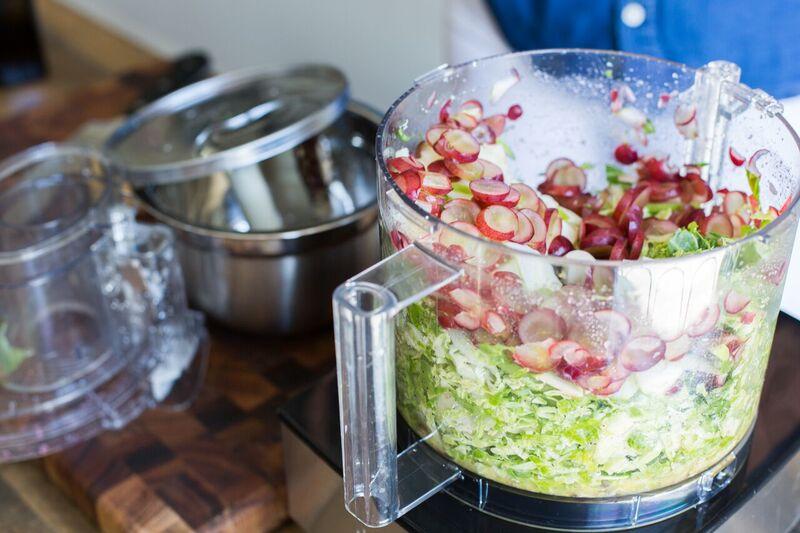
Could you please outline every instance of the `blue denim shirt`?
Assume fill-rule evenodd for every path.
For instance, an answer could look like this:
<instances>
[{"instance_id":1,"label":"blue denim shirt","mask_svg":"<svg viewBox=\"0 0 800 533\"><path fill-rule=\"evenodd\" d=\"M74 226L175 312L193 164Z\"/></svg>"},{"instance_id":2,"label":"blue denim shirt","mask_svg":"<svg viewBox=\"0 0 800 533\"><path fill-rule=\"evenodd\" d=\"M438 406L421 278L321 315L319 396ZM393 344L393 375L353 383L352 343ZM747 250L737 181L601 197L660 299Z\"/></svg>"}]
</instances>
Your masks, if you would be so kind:
<instances>
[{"instance_id":1,"label":"blue denim shirt","mask_svg":"<svg viewBox=\"0 0 800 533\"><path fill-rule=\"evenodd\" d=\"M511 46L519 50L543 48L574 47L621 50L657 56L695 66L717 59L733 61L742 67L742 81L754 87L758 87L779 98L800 94L800 0L635 0L493 0L486 0ZM638 3L634 10L639 16L634 17L636 27L631 27L631 16L625 24L622 14L627 4Z\"/></svg>"}]
</instances>

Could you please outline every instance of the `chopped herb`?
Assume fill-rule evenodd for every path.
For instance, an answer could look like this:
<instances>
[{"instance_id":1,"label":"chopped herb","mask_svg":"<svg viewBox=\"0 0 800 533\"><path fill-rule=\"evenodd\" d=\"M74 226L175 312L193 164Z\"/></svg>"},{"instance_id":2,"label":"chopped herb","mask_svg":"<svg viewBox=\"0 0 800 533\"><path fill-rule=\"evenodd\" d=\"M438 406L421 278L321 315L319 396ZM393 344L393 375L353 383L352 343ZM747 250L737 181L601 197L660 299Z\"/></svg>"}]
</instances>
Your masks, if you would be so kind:
<instances>
[{"instance_id":1,"label":"chopped herb","mask_svg":"<svg viewBox=\"0 0 800 533\"><path fill-rule=\"evenodd\" d=\"M605 169L606 174L606 178L609 184L618 185L624 188L629 188L633 185L631 183L621 180L620 177L626 175L624 171L618 167L614 166L615 165L606 164Z\"/></svg>"},{"instance_id":2,"label":"chopped herb","mask_svg":"<svg viewBox=\"0 0 800 533\"><path fill-rule=\"evenodd\" d=\"M406 142L410 141L410 136L406 132L408 125L408 120L405 120L399 125L395 128L395 134L402 142Z\"/></svg>"},{"instance_id":3,"label":"chopped herb","mask_svg":"<svg viewBox=\"0 0 800 533\"><path fill-rule=\"evenodd\" d=\"M582 164L578 167L584 170L590 170L594 168L594 165L591 163L587 162Z\"/></svg>"},{"instance_id":4,"label":"chopped herb","mask_svg":"<svg viewBox=\"0 0 800 533\"><path fill-rule=\"evenodd\" d=\"M654 125L650 119L648 118L642 127L642 131L646 134L650 134L655 133L655 129Z\"/></svg>"},{"instance_id":5,"label":"chopped herb","mask_svg":"<svg viewBox=\"0 0 800 533\"><path fill-rule=\"evenodd\" d=\"M707 162L697 162L699 163L694 163L687 166L691 166L701 168L709 165L709 163Z\"/></svg>"},{"instance_id":6,"label":"chopped herb","mask_svg":"<svg viewBox=\"0 0 800 533\"><path fill-rule=\"evenodd\" d=\"M500 145L505 153L507 157L508 157L513 160L515 157L514 153L511 149L503 140L498 138L497 140L496 138L496 144Z\"/></svg>"},{"instance_id":7,"label":"chopped herb","mask_svg":"<svg viewBox=\"0 0 800 533\"><path fill-rule=\"evenodd\" d=\"M749 186L752 192L753 197L755 198L758 204L760 200L760 176L752 172L748 169L745 169L746 174Z\"/></svg>"}]
</instances>

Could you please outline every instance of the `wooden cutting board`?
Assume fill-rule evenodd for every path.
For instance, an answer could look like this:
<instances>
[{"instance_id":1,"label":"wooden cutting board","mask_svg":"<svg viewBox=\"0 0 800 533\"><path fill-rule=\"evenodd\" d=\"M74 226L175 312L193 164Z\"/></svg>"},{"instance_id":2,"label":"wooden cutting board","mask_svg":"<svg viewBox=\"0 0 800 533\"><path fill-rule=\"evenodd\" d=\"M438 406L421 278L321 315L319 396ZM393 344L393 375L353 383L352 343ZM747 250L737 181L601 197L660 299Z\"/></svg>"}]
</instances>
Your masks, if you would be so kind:
<instances>
[{"instance_id":1,"label":"wooden cutting board","mask_svg":"<svg viewBox=\"0 0 800 533\"><path fill-rule=\"evenodd\" d=\"M270 531L286 523L287 517L279 423L275 411L288 397L334 367L333 335L324 334L293 340L276 340L243 336L210 326L211 348L207 378L195 404L186 412L150 411L121 431L107 433L43 461L47 476L105 531ZM28 96L43 102L29 110L0 120L0 158L41 142L68 140L85 121L113 118L123 113L163 69L163 64L154 67L63 94L48 92L43 99L41 89L32 87Z\"/></svg>"},{"instance_id":2,"label":"wooden cutting board","mask_svg":"<svg viewBox=\"0 0 800 533\"><path fill-rule=\"evenodd\" d=\"M96 521L102 531L270 531L282 525L287 519L280 431L276 410L290 396L311 383L333 367L333 338L327 335L291 341L277 341L244 337L211 327L212 343L207 377L200 395L191 408L184 412L150 411L121 431L102 434L90 441L44 460L46 472L52 481L75 500L79 507Z\"/></svg>"}]
</instances>

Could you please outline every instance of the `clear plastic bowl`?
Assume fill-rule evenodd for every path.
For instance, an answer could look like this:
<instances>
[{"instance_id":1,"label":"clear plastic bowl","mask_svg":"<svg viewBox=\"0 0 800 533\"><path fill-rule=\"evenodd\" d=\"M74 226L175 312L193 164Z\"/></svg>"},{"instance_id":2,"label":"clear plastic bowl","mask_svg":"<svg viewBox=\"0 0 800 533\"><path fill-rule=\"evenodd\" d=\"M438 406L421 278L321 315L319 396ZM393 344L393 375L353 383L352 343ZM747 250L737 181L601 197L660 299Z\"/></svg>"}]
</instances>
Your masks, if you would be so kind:
<instances>
[{"instance_id":1,"label":"clear plastic bowl","mask_svg":"<svg viewBox=\"0 0 800 533\"><path fill-rule=\"evenodd\" d=\"M706 499L725 486L743 460L735 454L745 443L755 418L798 219L797 201L800 178L798 139L773 99L738 83L738 66L718 61L696 70L670 62L622 53L565 50L511 54L439 69L419 79L387 112L377 140L383 254L387 259L340 287L335 296L346 506L367 525L384 524L464 475L486 483L472 501L477 507L512 520L558 528L613 529L661 520ZM609 92L624 83L634 91L637 107L647 115L656 131L648 136L647 153L662 152L676 164L704 163L703 176L714 189L748 190L745 171L728 160L729 145L745 155L768 149L760 161L762 205L789 207L768 226L730 245L694 255L662 260L614 261L545 256L474 237L438 220L405 197L390 176L385 162L406 147L412 152L449 98L455 106L472 98L483 102L485 115L504 113L514 103L524 110L522 118L508 125L501 138L514 155L503 158L505 180L537 186L548 163L559 156L590 164L588 190L605 187L604 164L613 163L613 148L630 136L630 129L609 111ZM531 334L576 342L602 361L609 383L559 370L535 373L515 363L522 326ZM474 308L501 314L510 329L499 335L457 324L453 290L465 289L478 296ZM567 514L586 517L578 523L516 508L491 504L495 491L574 505ZM700 134L694 140L679 135L672 120L677 104L695 103ZM395 406L420 439L397 457L394 411ZM661 355L638 371L621 368L621 359L640 357L642 351ZM729 302L748 302L743 311ZM661 94L673 95L665 106ZM454 243L466 254L452 252Z\"/></svg>"}]
</instances>

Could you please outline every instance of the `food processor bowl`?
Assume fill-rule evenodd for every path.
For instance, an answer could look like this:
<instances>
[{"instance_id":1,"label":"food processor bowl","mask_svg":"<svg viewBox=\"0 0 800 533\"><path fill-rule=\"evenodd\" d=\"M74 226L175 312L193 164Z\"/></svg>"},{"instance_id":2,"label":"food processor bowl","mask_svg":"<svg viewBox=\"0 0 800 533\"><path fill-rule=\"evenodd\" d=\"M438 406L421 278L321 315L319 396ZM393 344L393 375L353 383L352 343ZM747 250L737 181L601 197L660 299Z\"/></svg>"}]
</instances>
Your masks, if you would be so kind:
<instances>
[{"instance_id":1,"label":"food processor bowl","mask_svg":"<svg viewBox=\"0 0 800 533\"><path fill-rule=\"evenodd\" d=\"M334 300L346 508L367 526L383 526L439 490L448 490L482 510L511 520L557 529L620 529L659 521L708 499L721 490L744 463L743 451L756 414L798 218L800 167L797 136L781 114L780 104L762 92L738 83L739 67L717 61L698 69L633 54L580 50L551 50L498 56L435 70L419 79L387 112L376 141L383 261L337 288ZM504 179L537 188L552 160L567 157L586 170L589 191L602 188L615 146L643 132L608 104L621 89L647 119L646 138L635 139L675 163L693 166L713 189L747 190L749 175L728 156L732 146L741 154L760 154L761 204L784 207L769 225L730 244L694 254L658 260L597 260L585 255L543 256L527 247L496 243L434 217L422 205L408 198L391 176L386 160L412 152L441 114L475 98L484 103L483 116L508 115L513 104L524 110L491 146L481 146L481 156L501 168ZM679 106L693 106L697 130L688 135L680 131ZM398 448L396 409L417 438ZM454 482L464 478L478 480L468 497ZM549 368L548 357L556 342L561 368Z\"/></svg>"}]
</instances>

